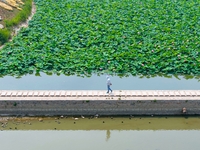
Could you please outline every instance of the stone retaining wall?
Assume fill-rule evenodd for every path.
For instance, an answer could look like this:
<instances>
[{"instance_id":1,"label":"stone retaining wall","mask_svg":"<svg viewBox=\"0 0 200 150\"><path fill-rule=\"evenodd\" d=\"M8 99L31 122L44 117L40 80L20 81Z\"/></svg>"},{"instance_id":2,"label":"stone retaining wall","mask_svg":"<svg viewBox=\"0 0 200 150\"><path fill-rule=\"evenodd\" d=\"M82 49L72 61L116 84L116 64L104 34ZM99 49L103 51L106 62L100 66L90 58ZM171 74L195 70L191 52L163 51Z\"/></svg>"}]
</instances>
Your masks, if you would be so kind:
<instances>
[{"instance_id":1,"label":"stone retaining wall","mask_svg":"<svg viewBox=\"0 0 200 150\"><path fill-rule=\"evenodd\" d=\"M100 115L200 115L200 90L175 90L177 91L169 90L165 91L159 90L154 91L148 90L149 91L133 90L117 90L110 94L107 94L106 91L69 91L71 90L63 91L15 91L7 90L9 91L2 90L4 91L0 91L0 116L37 116L78 115L89 115L93 116L97 114Z\"/></svg>"},{"instance_id":2,"label":"stone retaining wall","mask_svg":"<svg viewBox=\"0 0 200 150\"><path fill-rule=\"evenodd\" d=\"M0 101L0 115L3 116L54 116L61 115L65 116L72 115L88 115L93 116L97 114L105 116L106 115L200 115L200 101L198 100L182 101L184 100L144 100L140 101L134 100L95 100L69 100L63 101L58 100L44 101L23 101L25 100L19 101L20 100L15 101L11 100L12 101ZM186 108L187 112L183 114L183 110L184 106Z\"/></svg>"}]
</instances>

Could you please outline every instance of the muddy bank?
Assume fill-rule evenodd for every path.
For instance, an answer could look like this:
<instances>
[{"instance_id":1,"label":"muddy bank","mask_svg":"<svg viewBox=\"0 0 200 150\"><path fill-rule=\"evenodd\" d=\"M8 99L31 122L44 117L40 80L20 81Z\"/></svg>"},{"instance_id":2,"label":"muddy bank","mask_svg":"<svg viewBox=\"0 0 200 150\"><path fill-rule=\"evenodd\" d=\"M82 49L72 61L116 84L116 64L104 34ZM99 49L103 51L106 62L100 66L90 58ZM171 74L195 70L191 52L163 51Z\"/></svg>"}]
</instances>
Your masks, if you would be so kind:
<instances>
[{"instance_id":1,"label":"muddy bank","mask_svg":"<svg viewBox=\"0 0 200 150\"><path fill-rule=\"evenodd\" d=\"M32 3L32 7L31 14L25 22L23 22L18 25L14 27L13 28L12 34L11 35L11 39L8 41L12 41L12 38L17 35L17 34L21 28L25 28L29 26L28 25L29 22L32 18L36 12L36 7L33 1ZM6 42L4 45L0 46L0 50L1 49L5 46Z\"/></svg>"}]
</instances>

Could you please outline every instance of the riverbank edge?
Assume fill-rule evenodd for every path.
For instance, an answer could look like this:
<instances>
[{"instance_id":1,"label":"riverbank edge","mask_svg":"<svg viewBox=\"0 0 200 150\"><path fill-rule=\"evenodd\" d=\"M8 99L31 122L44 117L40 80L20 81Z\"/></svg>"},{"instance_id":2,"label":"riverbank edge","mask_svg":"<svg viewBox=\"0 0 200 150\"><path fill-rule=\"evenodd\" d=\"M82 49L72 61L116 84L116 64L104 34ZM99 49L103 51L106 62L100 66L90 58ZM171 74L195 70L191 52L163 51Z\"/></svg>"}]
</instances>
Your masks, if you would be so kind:
<instances>
[{"instance_id":1,"label":"riverbank edge","mask_svg":"<svg viewBox=\"0 0 200 150\"><path fill-rule=\"evenodd\" d=\"M29 15L25 21L22 21L18 23L18 24L11 27L10 28L12 29L9 29L10 34L9 37L10 37L9 40L1 45L0 46L0 50L3 49L4 46L8 43L12 41L13 39L17 34L22 27L27 28L28 26L29 21L30 21L36 12L36 6L33 0L31 1L32 5L31 6L31 10ZM4 29L8 30L7 28Z\"/></svg>"},{"instance_id":2,"label":"riverbank edge","mask_svg":"<svg viewBox=\"0 0 200 150\"><path fill-rule=\"evenodd\" d=\"M4 101L0 101L0 116L26 116L30 117L45 116L77 116L81 115L88 116L181 116L200 115L200 100L141 100L87 100L42 100L44 101L36 100L31 100L27 101L23 100L22 101L16 100L18 101L12 100L6 100Z\"/></svg>"}]
</instances>

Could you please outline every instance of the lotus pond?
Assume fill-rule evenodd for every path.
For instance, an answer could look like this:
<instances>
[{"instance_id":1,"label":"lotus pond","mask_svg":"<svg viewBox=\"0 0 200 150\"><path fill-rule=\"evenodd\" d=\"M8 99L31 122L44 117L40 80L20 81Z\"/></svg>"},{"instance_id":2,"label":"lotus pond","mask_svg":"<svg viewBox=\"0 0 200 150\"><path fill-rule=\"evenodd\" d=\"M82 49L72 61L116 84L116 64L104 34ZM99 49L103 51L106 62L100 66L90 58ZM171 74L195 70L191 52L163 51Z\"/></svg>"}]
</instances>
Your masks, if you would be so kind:
<instances>
[{"instance_id":1,"label":"lotus pond","mask_svg":"<svg viewBox=\"0 0 200 150\"><path fill-rule=\"evenodd\" d=\"M34 0L37 10L33 18L29 23L29 27L21 29L16 37L0 51L0 76L10 75L15 76L21 76L25 74L31 74L35 72L40 72L70 75L90 75L93 73L119 73L123 75L129 74L134 75L152 75L163 74L190 75L199 76L200 72L200 10L200 2L197 0L137 0L61 0L57 1L53 0Z\"/></svg>"}]
</instances>

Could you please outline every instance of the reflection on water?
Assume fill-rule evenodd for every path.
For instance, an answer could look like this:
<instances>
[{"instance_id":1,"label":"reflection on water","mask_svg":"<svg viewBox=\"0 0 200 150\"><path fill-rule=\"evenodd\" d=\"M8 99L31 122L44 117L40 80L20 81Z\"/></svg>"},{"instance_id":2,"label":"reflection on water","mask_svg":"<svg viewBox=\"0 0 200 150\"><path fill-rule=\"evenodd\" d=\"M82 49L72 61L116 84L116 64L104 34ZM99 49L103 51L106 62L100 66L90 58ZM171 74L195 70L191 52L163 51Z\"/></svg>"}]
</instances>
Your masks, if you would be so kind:
<instances>
[{"instance_id":1,"label":"reflection on water","mask_svg":"<svg viewBox=\"0 0 200 150\"><path fill-rule=\"evenodd\" d=\"M104 75L98 76L94 74L94 75L88 78L87 77L83 78L84 77L71 76L59 75L61 76L53 75L49 76L41 72L41 76L28 75L23 77L19 79L17 79L13 77L7 76L3 78L0 78L0 90L106 90L106 76ZM200 88L200 84L199 79L191 79L187 80L183 77L179 77L179 79L173 76L170 78L161 77L147 78L142 78L130 76L121 78L117 76L111 76L111 80L113 84L111 89L118 90L199 90Z\"/></svg>"},{"instance_id":2,"label":"reflection on water","mask_svg":"<svg viewBox=\"0 0 200 150\"><path fill-rule=\"evenodd\" d=\"M105 134L106 130L96 130L84 131L86 130L73 131L69 130L65 131L53 131L51 130L47 131L41 130L43 131L1 131L1 138L0 142L2 150L57 150L55 149L62 150L188 150L190 149L195 150L199 150L200 144L199 140L200 138L200 130L185 130L181 131L171 130L170 131L160 130L155 131L151 130L144 130L140 131L132 130L129 131L125 130L109 130L112 135L109 140L105 140Z\"/></svg>"},{"instance_id":3,"label":"reflection on water","mask_svg":"<svg viewBox=\"0 0 200 150\"><path fill-rule=\"evenodd\" d=\"M0 122L6 126L1 128L0 144L2 150L53 150L57 149L62 150L186 150L190 149L195 150L199 150L200 144L199 140L200 138L200 117L190 117L186 118L182 117L138 117L128 118L116 117L98 118L88 119L91 117L79 118L77 121L70 117L57 118L1 118Z\"/></svg>"},{"instance_id":4,"label":"reflection on water","mask_svg":"<svg viewBox=\"0 0 200 150\"><path fill-rule=\"evenodd\" d=\"M107 142L110 138L111 133L110 130L106 130L106 140Z\"/></svg>"}]
</instances>

